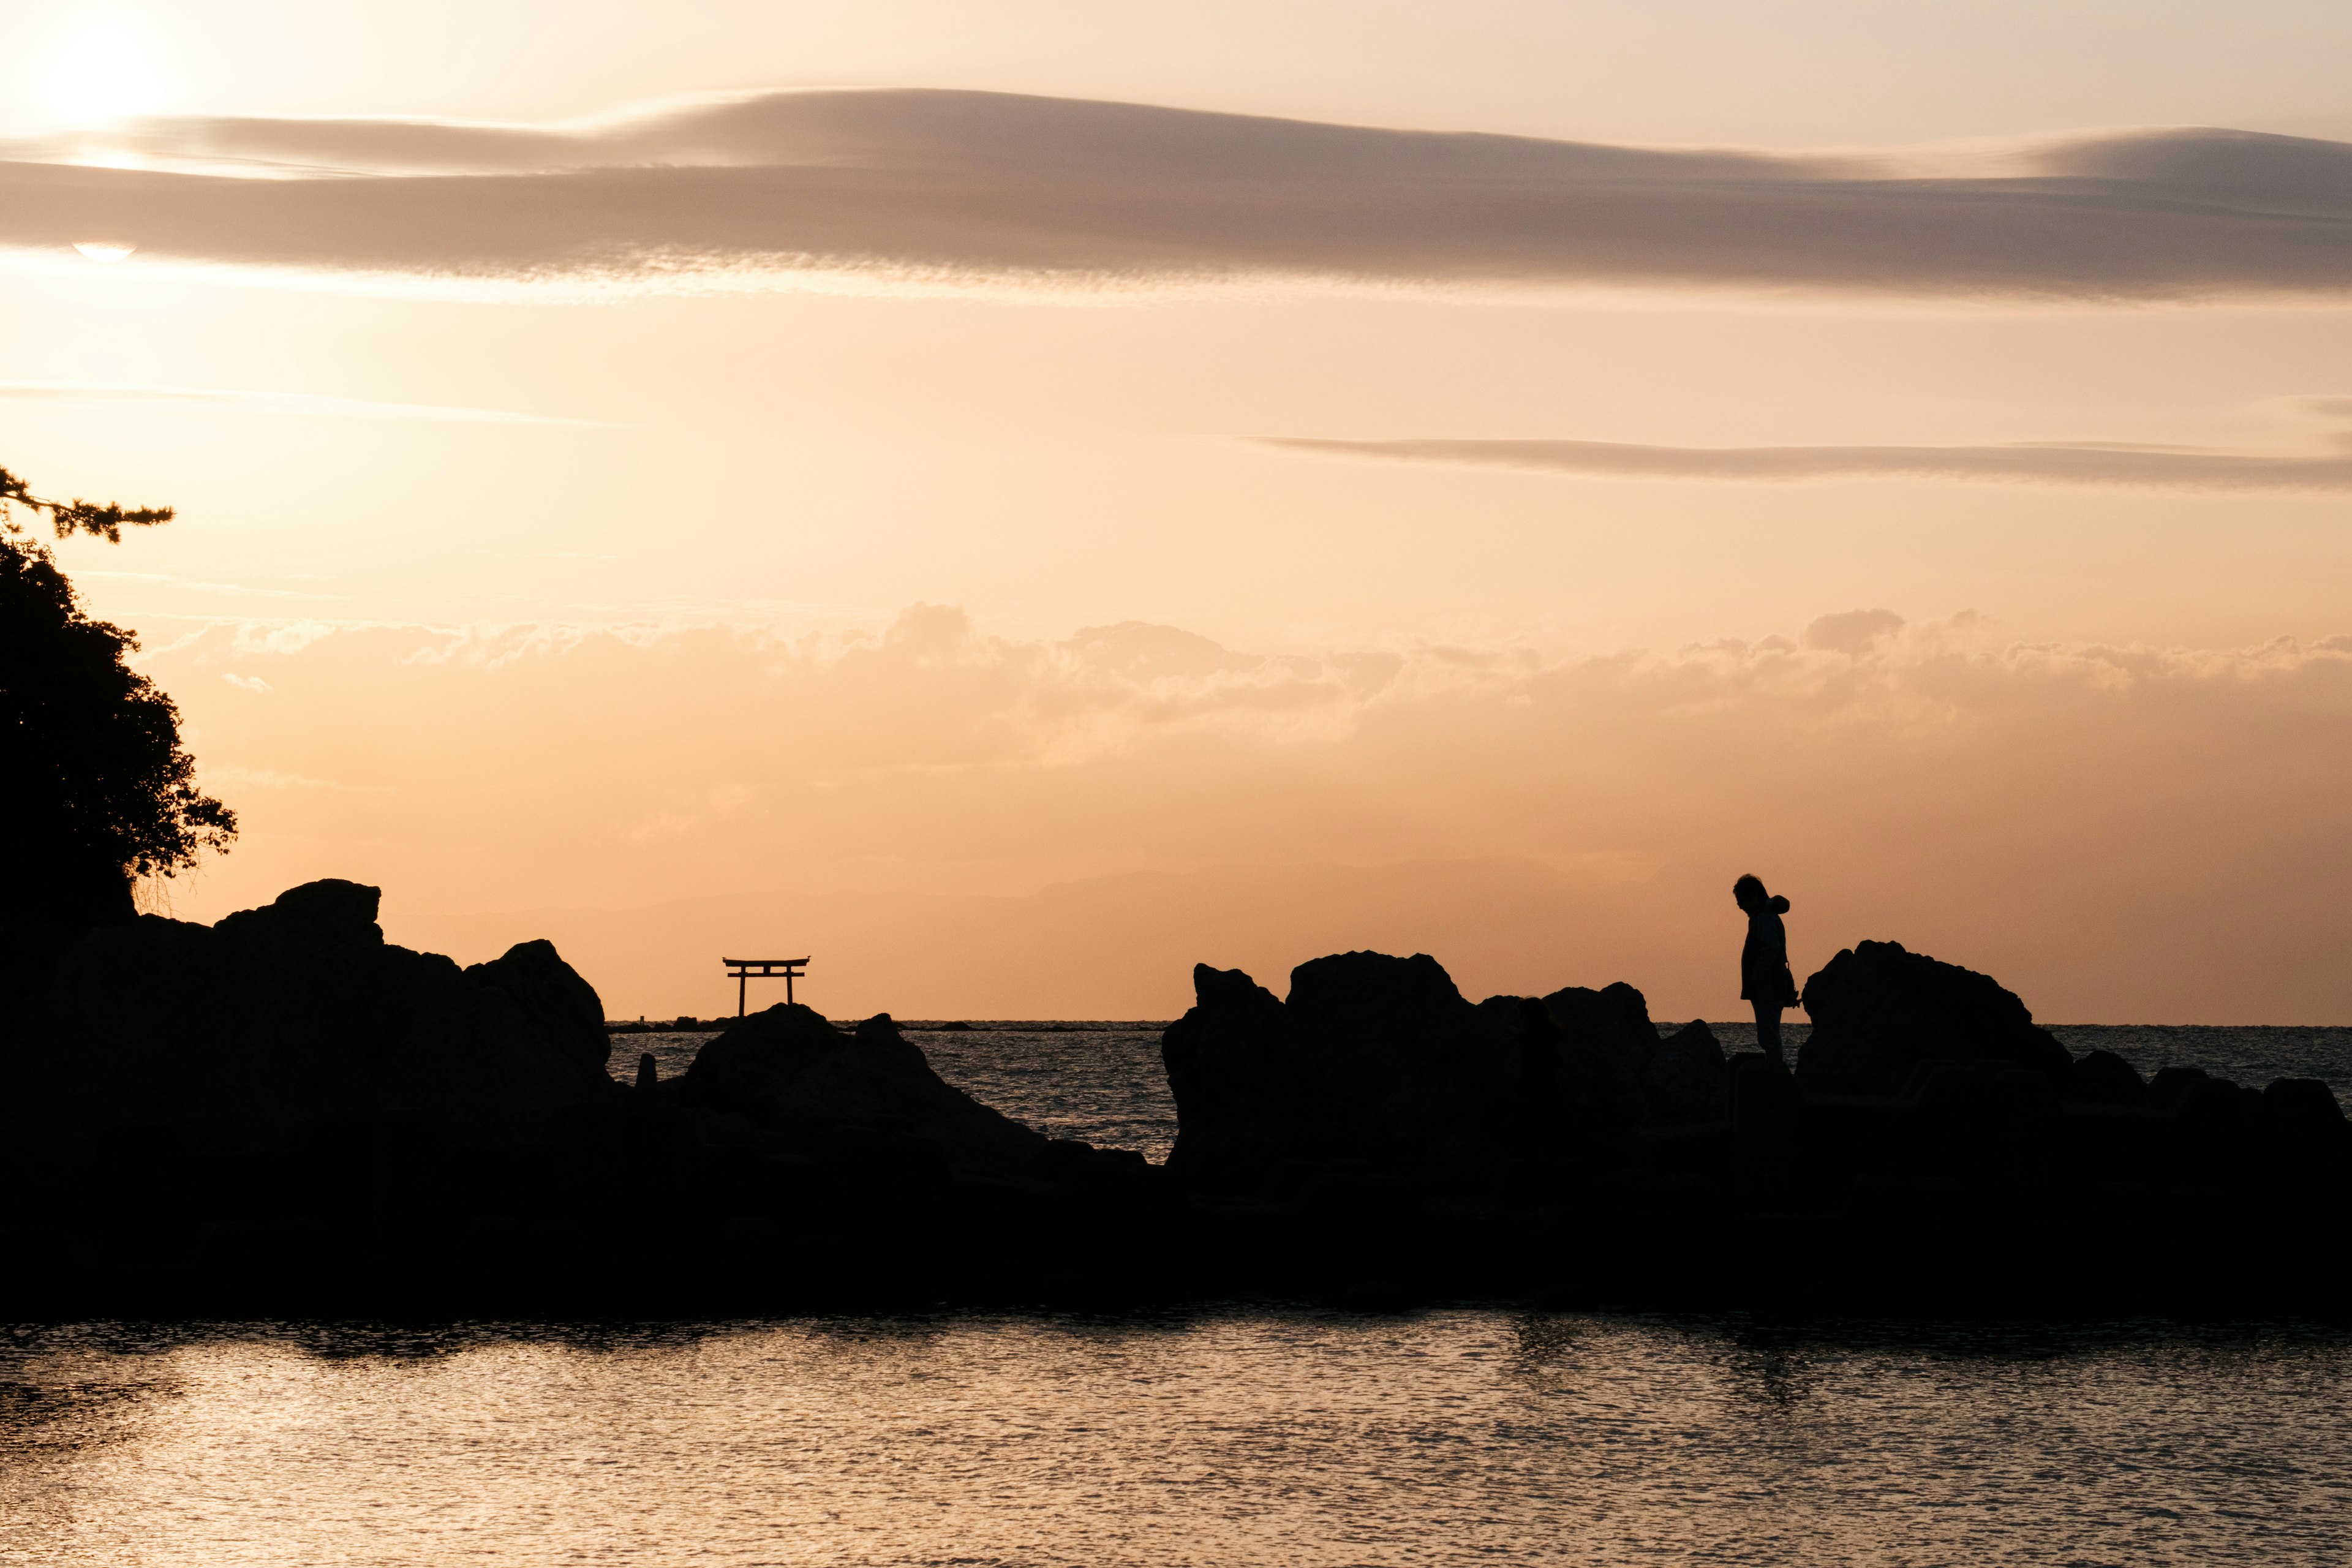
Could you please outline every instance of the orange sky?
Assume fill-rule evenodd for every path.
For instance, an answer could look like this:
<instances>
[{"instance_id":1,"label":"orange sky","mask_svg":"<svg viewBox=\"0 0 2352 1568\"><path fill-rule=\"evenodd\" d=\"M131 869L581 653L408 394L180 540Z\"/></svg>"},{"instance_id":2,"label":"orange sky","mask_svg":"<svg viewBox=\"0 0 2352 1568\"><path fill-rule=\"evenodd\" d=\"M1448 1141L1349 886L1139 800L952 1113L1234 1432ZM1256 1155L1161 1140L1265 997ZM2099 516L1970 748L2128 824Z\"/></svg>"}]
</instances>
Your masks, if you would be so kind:
<instances>
[{"instance_id":1,"label":"orange sky","mask_svg":"<svg viewBox=\"0 0 2352 1568\"><path fill-rule=\"evenodd\" d=\"M1998 974L2050 1021L2345 1021L2343 773L2352 762L2352 123L2331 70L2352 30L2338 8L1955 5L1896 18L1860 6L1630 5L1261 6L893 5L284 6L38 5L0 100L0 460L42 490L177 504L170 529L61 551L95 612L136 626L244 840L169 897L203 920L324 874L382 883L391 934L471 959L550 933L625 1016L731 1007L719 949L813 952L811 1001L835 1015L1169 1016L1197 958L1260 973L1347 945L1433 952L1473 994L1630 979L1664 1016L1737 1015L1735 874L1753 868L1789 896L1799 973L1861 937L1889 937Z\"/></svg>"}]
</instances>

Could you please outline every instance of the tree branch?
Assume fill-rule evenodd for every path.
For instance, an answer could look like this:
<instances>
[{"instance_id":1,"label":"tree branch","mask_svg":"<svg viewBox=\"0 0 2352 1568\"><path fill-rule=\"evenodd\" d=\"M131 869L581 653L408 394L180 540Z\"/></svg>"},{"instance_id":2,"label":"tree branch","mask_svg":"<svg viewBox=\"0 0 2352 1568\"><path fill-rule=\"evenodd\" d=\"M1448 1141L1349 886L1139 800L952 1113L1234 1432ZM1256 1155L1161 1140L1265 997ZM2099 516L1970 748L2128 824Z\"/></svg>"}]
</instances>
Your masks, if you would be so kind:
<instances>
[{"instance_id":1,"label":"tree branch","mask_svg":"<svg viewBox=\"0 0 2352 1568\"><path fill-rule=\"evenodd\" d=\"M173 508L127 508L118 503L93 503L76 498L69 501L49 500L32 495L26 481L0 468L0 516L12 502L50 514L56 538L62 540L79 532L119 543L123 526L152 526L171 521L174 515Z\"/></svg>"}]
</instances>

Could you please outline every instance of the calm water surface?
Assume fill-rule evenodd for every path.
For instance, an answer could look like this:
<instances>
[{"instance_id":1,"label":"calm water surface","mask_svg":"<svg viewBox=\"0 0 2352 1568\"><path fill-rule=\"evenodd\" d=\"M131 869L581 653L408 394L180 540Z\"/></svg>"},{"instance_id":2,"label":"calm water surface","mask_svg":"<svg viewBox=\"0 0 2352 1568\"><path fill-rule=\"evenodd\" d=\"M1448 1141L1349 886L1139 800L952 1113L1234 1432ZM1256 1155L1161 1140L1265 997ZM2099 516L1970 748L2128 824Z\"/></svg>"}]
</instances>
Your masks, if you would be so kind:
<instances>
[{"instance_id":1,"label":"calm water surface","mask_svg":"<svg viewBox=\"0 0 2352 1568\"><path fill-rule=\"evenodd\" d=\"M2352 1559L2352 1338L2328 1331L2119 1324L2055 1331L1674 1321L1454 1310L1390 1320L1260 1310L1118 1321L1029 1318L823 1321L643 1331L218 1327L163 1333L107 1325L21 1331L0 1360L0 1554L40 1564L1294 1564L1518 1563L2336 1563Z\"/></svg>"},{"instance_id":2,"label":"calm water surface","mask_svg":"<svg viewBox=\"0 0 2352 1568\"><path fill-rule=\"evenodd\" d=\"M1494 1563L2345 1564L2352 1551L2352 1332L2325 1325L2127 1323L2002 1328L1549 1315L1469 1308L1390 1318L1239 1307L1131 1319L952 1316L587 1329L509 1325L29 1325L0 1330L0 1562L46 1565L583 1564L1391 1564ZM1151 1024L1072 1030L1014 1026L916 1036L944 1077L1049 1132L1163 1154L1174 1129ZM2074 1049L2116 1048L2142 1068L2197 1064L2246 1081L2318 1076L2346 1093L2352 1030L2058 1030ZM616 1068L646 1047L676 1073L707 1036L620 1037Z\"/></svg>"}]
</instances>

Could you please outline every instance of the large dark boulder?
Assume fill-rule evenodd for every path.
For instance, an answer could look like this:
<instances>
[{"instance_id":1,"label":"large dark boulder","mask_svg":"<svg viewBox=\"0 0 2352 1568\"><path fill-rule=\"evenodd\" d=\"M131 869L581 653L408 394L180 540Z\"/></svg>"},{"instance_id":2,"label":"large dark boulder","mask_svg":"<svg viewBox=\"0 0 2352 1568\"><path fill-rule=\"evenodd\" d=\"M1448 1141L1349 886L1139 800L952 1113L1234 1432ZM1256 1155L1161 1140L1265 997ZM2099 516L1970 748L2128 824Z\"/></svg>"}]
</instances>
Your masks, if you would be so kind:
<instances>
[{"instance_id":1,"label":"large dark boulder","mask_svg":"<svg viewBox=\"0 0 2352 1568\"><path fill-rule=\"evenodd\" d=\"M2296 1141L2332 1142L2345 1137L2348 1121L2332 1090L2321 1080L2307 1079L2283 1079L2273 1081L2262 1093L2265 1119L2281 1135Z\"/></svg>"},{"instance_id":2,"label":"large dark boulder","mask_svg":"<svg viewBox=\"0 0 2352 1568\"><path fill-rule=\"evenodd\" d=\"M1433 958L1358 952L1316 959L1294 969L1289 998L1280 1003L1242 972L1195 968L1196 1004L1163 1035L1162 1049L1181 1125L1170 1166L1198 1188L1235 1192L1255 1191L1279 1172L1342 1163L1433 1188L1505 1184L1517 1154L1523 1119L1516 1097L1525 1057L1547 1047L1525 1044L1518 1013L1481 1017Z\"/></svg>"},{"instance_id":3,"label":"large dark boulder","mask_svg":"<svg viewBox=\"0 0 2352 1568\"><path fill-rule=\"evenodd\" d=\"M1650 1121L1660 1126L1682 1126L1727 1121L1730 1115L1728 1063L1720 1044L1706 1024L1696 1020L1672 1036L1654 1043L1644 1069L1643 1087Z\"/></svg>"},{"instance_id":4,"label":"large dark boulder","mask_svg":"<svg viewBox=\"0 0 2352 1568\"><path fill-rule=\"evenodd\" d=\"M610 1088L600 1065L584 1065L587 1015L601 1011L593 990L543 942L467 973L449 959L386 943L376 921L378 889L329 879L293 889L268 906L232 913L210 927L151 916L88 933L60 962L46 1001L46 1040L25 1052L18 1087L33 1099L54 1097L37 1120L70 1125L79 1118L211 1116L226 1124L398 1113L478 1128L541 1121L563 1105Z\"/></svg>"},{"instance_id":5,"label":"large dark boulder","mask_svg":"<svg viewBox=\"0 0 2352 1568\"><path fill-rule=\"evenodd\" d=\"M1170 1169L1201 1186L1246 1189L1257 1187L1284 1158L1297 1155L1309 1117L1302 1058L1282 1002L1243 972L1197 964L1192 972L1197 1003L1162 1034L1162 1059L1181 1125L1168 1161Z\"/></svg>"},{"instance_id":6,"label":"large dark boulder","mask_svg":"<svg viewBox=\"0 0 2352 1568\"><path fill-rule=\"evenodd\" d=\"M1422 1043L1465 1026L1471 1008L1442 965L1426 953L1404 958L1363 951L1317 958L1295 967L1286 1007L1308 1042L1341 1046L1359 1055L1374 1052L1418 1056Z\"/></svg>"},{"instance_id":7,"label":"large dark boulder","mask_svg":"<svg viewBox=\"0 0 2352 1568\"><path fill-rule=\"evenodd\" d=\"M580 1072L603 1077L612 1050L601 1000L592 985L562 960L551 942L541 939L516 944L499 959L469 966L463 973L477 984L499 992L525 1017L553 1055L576 1065Z\"/></svg>"},{"instance_id":8,"label":"large dark boulder","mask_svg":"<svg viewBox=\"0 0 2352 1568\"><path fill-rule=\"evenodd\" d=\"M1055 1162L1048 1139L943 1082L887 1014L845 1031L803 1004L779 1004L740 1021L701 1047L674 1093L684 1104L740 1118L765 1132L769 1152L804 1163L884 1169L903 1176L982 1176L1010 1181L1047 1180Z\"/></svg>"},{"instance_id":9,"label":"large dark boulder","mask_svg":"<svg viewBox=\"0 0 2352 1568\"><path fill-rule=\"evenodd\" d=\"M1566 1170L1603 1125L1637 1122L1643 1115L1646 1073L1658 1042L1639 993L1621 984L1598 992L1569 989L1545 999L1497 996L1473 1006L1433 958L1358 952L1316 959L1295 969L1288 998L1280 1002L1241 972L1195 968L1196 1005L1164 1034L1162 1051L1181 1123L1170 1167L1194 1188L1239 1194L1331 1186L1318 1172L1345 1172L1347 1182L1430 1198L1498 1199Z\"/></svg>"},{"instance_id":10,"label":"large dark boulder","mask_svg":"<svg viewBox=\"0 0 2352 1568\"><path fill-rule=\"evenodd\" d=\"M2137 1109L2147 1105L2148 1090L2137 1070L2116 1054L2102 1049L2089 1052L2071 1063L2060 1085L2060 1099L2068 1103L2122 1109Z\"/></svg>"},{"instance_id":11,"label":"large dark boulder","mask_svg":"<svg viewBox=\"0 0 2352 1568\"><path fill-rule=\"evenodd\" d=\"M1810 1037L1800 1055L1795 1081L1811 1094L1893 1096L1902 1092L1921 1065L1932 1061L1955 1061L2038 1071L2055 1087L2064 1084L2073 1059L2063 1045L2035 1024L2021 1000L1987 975L1907 951L1898 942L1864 942L1839 953L1806 982L1801 1000L1813 1024Z\"/></svg>"},{"instance_id":12,"label":"large dark boulder","mask_svg":"<svg viewBox=\"0 0 2352 1568\"><path fill-rule=\"evenodd\" d=\"M1563 1039L1563 1089L1572 1111L1591 1134L1604 1136L1639 1125L1646 1117L1648 1066L1659 1040L1641 991L1620 981L1599 990L1567 986L1542 999Z\"/></svg>"},{"instance_id":13,"label":"large dark boulder","mask_svg":"<svg viewBox=\"0 0 2352 1568\"><path fill-rule=\"evenodd\" d=\"M467 975L449 959L386 943L375 921L379 891L352 882L311 883L208 926L151 916L89 931L61 957L0 1065L0 1160L21 1190L43 1194L37 1215L79 1215L83 1222L152 1226L166 1235L299 1215L302 1234L321 1245L372 1234L387 1205L433 1207L460 1226L467 1205L492 1202L488 1170L511 1197L546 1150L619 1090L586 1056L576 1025L595 994L549 948L491 967L526 994ZM562 1026L550 1024L549 997L565 997Z\"/></svg>"},{"instance_id":14,"label":"large dark boulder","mask_svg":"<svg viewBox=\"0 0 2352 1568\"><path fill-rule=\"evenodd\" d=\"M1582 1158L1591 1143L1572 1116L1566 1078L1566 1042L1547 1006L1538 998L1501 995L1479 1003L1474 1015L1491 1062L1502 1075L1501 1096L1517 1118L1510 1129L1509 1179L1514 1194L1530 1195L1585 1174Z\"/></svg>"},{"instance_id":15,"label":"large dark boulder","mask_svg":"<svg viewBox=\"0 0 2352 1568\"><path fill-rule=\"evenodd\" d=\"M1286 1008L1307 1076L1312 1108L1307 1150L1316 1159L1354 1162L1430 1192L1489 1191L1509 1181L1521 1121L1517 1102L1522 1050L1515 1020L1481 1019L1438 962L1424 953L1406 958L1359 951L1311 960L1294 970Z\"/></svg>"},{"instance_id":16,"label":"large dark boulder","mask_svg":"<svg viewBox=\"0 0 2352 1568\"><path fill-rule=\"evenodd\" d=\"M2212 1081L2203 1069L2191 1067L2168 1067L2158 1070L2148 1085L2147 1101L2149 1108L2163 1111L2171 1111L2180 1109L2200 1086Z\"/></svg>"},{"instance_id":17,"label":"large dark boulder","mask_svg":"<svg viewBox=\"0 0 2352 1568\"><path fill-rule=\"evenodd\" d=\"M377 921L382 894L378 888L339 879L322 879L288 890L268 906L233 912L216 922L215 930L265 942L274 939L289 943L382 945L383 934Z\"/></svg>"},{"instance_id":18,"label":"large dark boulder","mask_svg":"<svg viewBox=\"0 0 2352 1568\"><path fill-rule=\"evenodd\" d=\"M2260 1110L2263 1142L2282 1199L2294 1206L2316 1209L2342 1223L2345 1200L2352 1189L2352 1128L2330 1089L2319 1079L2284 1079L2273 1081L2261 1094Z\"/></svg>"}]
</instances>

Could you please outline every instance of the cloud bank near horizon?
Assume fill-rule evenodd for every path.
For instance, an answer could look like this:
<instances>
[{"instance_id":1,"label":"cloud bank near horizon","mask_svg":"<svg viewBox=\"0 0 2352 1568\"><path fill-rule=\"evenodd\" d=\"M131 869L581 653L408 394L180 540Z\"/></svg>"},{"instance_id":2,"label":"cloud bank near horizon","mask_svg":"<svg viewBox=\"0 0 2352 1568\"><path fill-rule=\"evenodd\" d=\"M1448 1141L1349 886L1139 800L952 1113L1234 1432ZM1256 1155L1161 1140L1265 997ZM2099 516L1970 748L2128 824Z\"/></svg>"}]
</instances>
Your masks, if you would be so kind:
<instances>
[{"instance_id":1,"label":"cloud bank near horizon","mask_svg":"<svg viewBox=\"0 0 2352 1568\"><path fill-rule=\"evenodd\" d=\"M1005 895L1115 874L1293 865L1513 864L1549 868L1493 909L1479 877L1412 876L1379 908L1299 893L1277 931L1251 910L1202 910L1164 950L1081 921L1006 973L988 970L942 916L936 946L832 956L907 982L937 1008L1088 1006L1102 1016L1155 1016L1202 958L1268 965L1295 941L1436 951L1472 990L1633 979L1667 1017L1727 1005L1729 879L1753 868L1796 898L1808 963L1860 937L1894 937L1997 974L2050 1017L2316 1022L2352 1009L2352 979L2336 961L2352 858L2334 803L2352 757L2352 637L2223 650L2002 643L1979 616L1921 622L1883 606L1829 612L1783 636L1556 659L1520 648L1420 646L1260 657L1166 626L1119 624L1055 639L992 637L955 608L918 605L882 633L783 640L723 630L208 624L157 644L146 668L184 706L200 760L247 821L247 839L202 883L208 918L322 874L381 883L410 911L629 907L756 887L794 930L827 930L834 895ZM688 1005L648 971L626 1012ZM911 1007L910 991L876 991L842 1005ZM700 981L700 951L678 956L678 987Z\"/></svg>"},{"instance_id":2,"label":"cloud bank near horizon","mask_svg":"<svg viewBox=\"0 0 2352 1568\"><path fill-rule=\"evenodd\" d=\"M101 150L145 161L147 168L96 167L89 146L19 146L0 168L0 246L136 245L138 256L240 266L512 280L588 277L655 285L712 268L1091 286L1297 279L1386 286L1710 289L1949 300L2102 302L2341 296L2352 289L2352 144L2226 130L2171 129L2098 132L1986 153L1864 157L1633 148L1507 136L1390 130L1103 102L950 90L818 90L757 94L552 129L382 120L183 119L151 122Z\"/></svg>"},{"instance_id":3,"label":"cloud bank near horizon","mask_svg":"<svg viewBox=\"0 0 2352 1568\"><path fill-rule=\"evenodd\" d=\"M1264 437L1257 444L1282 450L1332 457L1530 469L1589 477L1755 482L1788 482L1847 479L1932 479L2216 492L2327 493L2352 490L2352 455L2282 455L2092 444L2031 444L1962 446L1803 446L1706 447L1553 439L1354 439Z\"/></svg>"}]
</instances>

